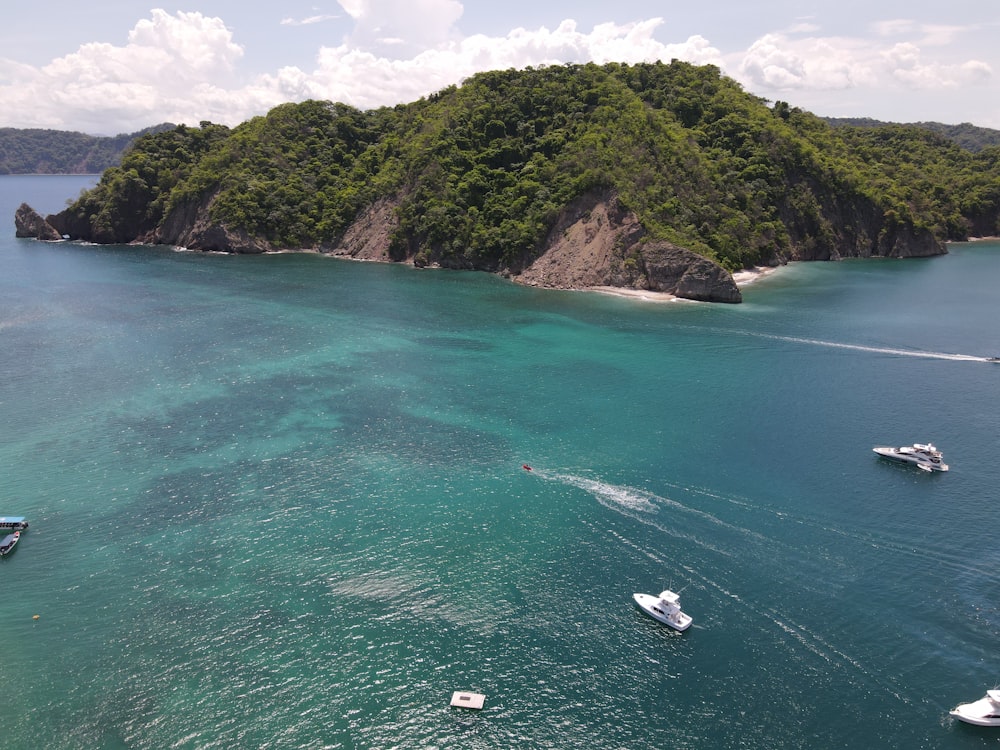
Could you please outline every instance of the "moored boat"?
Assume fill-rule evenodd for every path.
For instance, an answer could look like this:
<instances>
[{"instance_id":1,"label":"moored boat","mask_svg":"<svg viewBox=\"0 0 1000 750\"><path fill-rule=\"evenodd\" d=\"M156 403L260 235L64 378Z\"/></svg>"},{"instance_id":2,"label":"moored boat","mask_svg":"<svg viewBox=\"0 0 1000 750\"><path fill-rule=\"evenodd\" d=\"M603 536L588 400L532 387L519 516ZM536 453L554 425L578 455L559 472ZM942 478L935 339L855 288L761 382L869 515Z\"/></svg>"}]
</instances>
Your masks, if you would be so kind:
<instances>
[{"instance_id":1,"label":"moored boat","mask_svg":"<svg viewBox=\"0 0 1000 750\"><path fill-rule=\"evenodd\" d=\"M14 532L5 536L0 542L0 556L6 556L11 552L19 540L21 532L19 531L14 531Z\"/></svg>"},{"instance_id":2,"label":"moored boat","mask_svg":"<svg viewBox=\"0 0 1000 750\"><path fill-rule=\"evenodd\" d=\"M910 446L895 447L889 446L877 446L873 448L873 452L882 457L895 461L915 465L920 469L929 472L939 471L944 472L949 470L948 465L943 462L943 454L931 443L922 444L915 443Z\"/></svg>"},{"instance_id":3,"label":"moored boat","mask_svg":"<svg viewBox=\"0 0 1000 750\"><path fill-rule=\"evenodd\" d=\"M25 517L21 516L0 516L0 530L21 531L27 530L29 525Z\"/></svg>"},{"instance_id":4,"label":"moored boat","mask_svg":"<svg viewBox=\"0 0 1000 750\"><path fill-rule=\"evenodd\" d=\"M973 702L959 705L950 711L950 715L964 722L980 726L995 726L1000 727L1000 689L987 690L985 697Z\"/></svg>"},{"instance_id":5,"label":"moored boat","mask_svg":"<svg viewBox=\"0 0 1000 750\"><path fill-rule=\"evenodd\" d=\"M636 603L645 613L657 620L679 631L683 631L690 627L693 618L682 611L679 599L679 594L669 590L665 590L656 596L636 592L633 596Z\"/></svg>"}]
</instances>

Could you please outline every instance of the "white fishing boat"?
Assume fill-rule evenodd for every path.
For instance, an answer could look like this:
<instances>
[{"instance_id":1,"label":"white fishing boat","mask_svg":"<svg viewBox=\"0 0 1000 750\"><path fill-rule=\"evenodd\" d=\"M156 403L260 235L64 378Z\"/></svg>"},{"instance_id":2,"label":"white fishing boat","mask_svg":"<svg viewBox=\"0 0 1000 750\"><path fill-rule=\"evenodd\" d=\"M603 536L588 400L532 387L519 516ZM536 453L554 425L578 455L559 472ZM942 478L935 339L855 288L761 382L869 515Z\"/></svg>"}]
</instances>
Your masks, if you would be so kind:
<instances>
[{"instance_id":1,"label":"white fishing boat","mask_svg":"<svg viewBox=\"0 0 1000 750\"><path fill-rule=\"evenodd\" d=\"M895 447L889 446L877 446L872 449L877 455L894 461L916 465L919 469L929 472L939 471L944 472L949 470L948 465L943 462L943 455L932 443L923 444L916 443L910 446Z\"/></svg>"},{"instance_id":2,"label":"white fishing boat","mask_svg":"<svg viewBox=\"0 0 1000 750\"><path fill-rule=\"evenodd\" d=\"M962 721L979 726L995 726L1000 727L1000 689L987 690L985 697L973 702L959 705L950 711L950 715Z\"/></svg>"},{"instance_id":3,"label":"white fishing boat","mask_svg":"<svg viewBox=\"0 0 1000 750\"><path fill-rule=\"evenodd\" d=\"M636 603L645 613L657 620L679 631L685 631L692 624L692 617L681 611L679 594L669 590L664 590L657 596L640 593L633 594Z\"/></svg>"}]
</instances>

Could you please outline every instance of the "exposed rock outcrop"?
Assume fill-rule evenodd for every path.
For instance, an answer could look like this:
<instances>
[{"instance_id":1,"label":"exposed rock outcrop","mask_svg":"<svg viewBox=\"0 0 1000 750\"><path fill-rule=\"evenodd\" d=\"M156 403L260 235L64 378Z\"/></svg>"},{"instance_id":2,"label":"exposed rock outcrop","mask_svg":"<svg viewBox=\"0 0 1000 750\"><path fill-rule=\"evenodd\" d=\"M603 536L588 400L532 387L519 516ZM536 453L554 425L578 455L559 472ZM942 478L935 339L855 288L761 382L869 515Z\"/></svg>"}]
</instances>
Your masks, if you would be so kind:
<instances>
[{"instance_id":1,"label":"exposed rock outcrop","mask_svg":"<svg viewBox=\"0 0 1000 750\"><path fill-rule=\"evenodd\" d=\"M684 299L731 303L742 303L742 295L731 274L717 264L688 250L663 242L650 242L643 246L641 252L649 290L668 292Z\"/></svg>"},{"instance_id":2,"label":"exposed rock outcrop","mask_svg":"<svg viewBox=\"0 0 1000 750\"><path fill-rule=\"evenodd\" d=\"M520 273L511 273L514 279L527 285L555 288L617 287L669 293L686 299L734 303L742 301L741 294L731 274L719 265L689 250L661 241L650 240L635 214L625 209L614 196L590 194L575 201L561 215L546 241L544 250L537 258L529 259Z\"/></svg>"},{"instance_id":3,"label":"exposed rock outcrop","mask_svg":"<svg viewBox=\"0 0 1000 750\"><path fill-rule=\"evenodd\" d=\"M261 254L275 249L264 239L251 236L244 230L233 230L211 221L209 217L209 211L214 195L204 199L186 201L170 212L155 230L139 238L140 241L156 244L167 244L181 246L192 250L246 254Z\"/></svg>"},{"instance_id":4,"label":"exposed rock outcrop","mask_svg":"<svg viewBox=\"0 0 1000 750\"><path fill-rule=\"evenodd\" d=\"M814 211L795 211L788 202L783 204L779 213L791 239L791 251L788 257L779 260L839 260L845 258L892 257L896 258L923 257L947 254L947 246L937 239L929 229L917 229L910 223L901 221L870 198L856 194L848 195L807 181L790 191L794 194L806 184L819 201Z\"/></svg>"},{"instance_id":5,"label":"exposed rock outcrop","mask_svg":"<svg viewBox=\"0 0 1000 750\"><path fill-rule=\"evenodd\" d=\"M895 228L881 232L877 256L882 257L909 258L920 257L929 257L948 253L947 248L943 242L938 241L928 229L917 229L908 225Z\"/></svg>"},{"instance_id":6,"label":"exposed rock outcrop","mask_svg":"<svg viewBox=\"0 0 1000 750\"><path fill-rule=\"evenodd\" d=\"M22 203L15 213L15 225L16 231L15 236L21 238L36 238L40 240L49 241L62 240L62 234L26 203Z\"/></svg>"},{"instance_id":7,"label":"exposed rock outcrop","mask_svg":"<svg viewBox=\"0 0 1000 750\"><path fill-rule=\"evenodd\" d=\"M395 211L397 204L389 199L380 199L359 214L337 243L328 250L334 255L358 260L381 261L390 261L395 260L390 254L392 234L399 224Z\"/></svg>"}]
</instances>

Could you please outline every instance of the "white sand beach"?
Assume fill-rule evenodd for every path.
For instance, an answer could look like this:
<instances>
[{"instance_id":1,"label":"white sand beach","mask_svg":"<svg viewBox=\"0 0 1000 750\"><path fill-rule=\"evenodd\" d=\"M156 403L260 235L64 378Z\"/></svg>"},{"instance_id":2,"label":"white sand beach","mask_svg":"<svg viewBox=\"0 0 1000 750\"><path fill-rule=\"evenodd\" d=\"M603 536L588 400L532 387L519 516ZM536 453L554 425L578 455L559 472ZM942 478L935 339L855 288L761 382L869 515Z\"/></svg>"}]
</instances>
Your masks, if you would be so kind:
<instances>
[{"instance_id":1,"label":"white sand beach","mask_svg":"<svg viewBox=\"0 0 1000 750\"><path fill-rule=\"evenodd\" d=\"M594 286L581 289L583 291L591 291L611 295L658 303L669 302L691 302L695 301L678 297L670 293L647 290L606 286ZM738 287L742 288L764 277L772 274L785 266L759 266L733 273L733 278Z\"/></svg>"},{"instance_id":2,"label":"white sand beach","mask_svg":"<svg viewBox=\"0 0 1000 750\"><path fill-rule=\"evenodd\" d=\"M617 296L654 302L688 302L689 300L679 298L672 294L647 290L626 288L607 286L596 286L594 287L586 287L582 291L590 291Z\"/></svg>"}]
</instances>

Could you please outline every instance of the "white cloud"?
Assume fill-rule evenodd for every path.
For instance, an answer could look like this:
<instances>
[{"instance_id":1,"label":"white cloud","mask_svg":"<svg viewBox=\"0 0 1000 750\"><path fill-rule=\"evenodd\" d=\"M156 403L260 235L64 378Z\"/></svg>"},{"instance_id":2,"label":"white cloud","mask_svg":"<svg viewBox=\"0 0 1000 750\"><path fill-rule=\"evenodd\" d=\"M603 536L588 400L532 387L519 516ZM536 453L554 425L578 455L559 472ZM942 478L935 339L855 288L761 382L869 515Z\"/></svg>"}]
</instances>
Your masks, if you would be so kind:
<instances>
[{"instance_id":1,"label":"white cloud","mask_svg":"<svg viewBox=\"0 0 1000 750\"><path fill-rule=\"evenodd\" d=\"M871 85L876 81L876 75L870 63L850 40L813 38L795 40L783 34L769 34L756 41L745 53L738 67L740 77L754 90L777 91L807 88L832 90Z\"/></svg>"},{"instance_id":2,"label":"white cloud","mask_svg":"<svg viewBox=\"0 0 1000 750\"><path fill-rule=\"evenodd\" d=\"M871 27L876 34L884 37L897 36L905 34L911 34L919 25L911 19L890 19L872 23Z\"/></svg>"},{"instance_id":3,"label":"white cloud","mask_svg":"<svg viewBox=\"0 0 1000 750\"><path fill-rule=\"evenodd\" d=\"M316 15L300 19L297 19L289 17L284 18L280 21L280 25L291 26L306 26L331 20L335 20L340 17L338 15Z\"/></svg>"},{"instance_id":4,"label":"white cloud","mask_svg":"<svg viewBox=\"0 0 1000 750\"><path fill-rule=\"evenodd\" d=\"M455 25L462 15L464 6L456 0L339 0L340 5L355 22L354 30L346 42L349 46L378 52L400 55L414 54L421 50L433 47L456 38L458 34Z\"/></svg>"},{"instance_id":5,"label":"white cloud","mask_svg":"<svg viewBox=\"0 0 1000 750\"><path fill-rule=\"evenodd\" d=\"M965 84L981 82L991 77L992 71L989 65L980 61L969 61L959 64L946 65L924 61L920 48L911 43L900 43L883 53L887 69L894 80L906 86L921 89L936 89L954 87Z\"/></svg>"},{"instance_id":6,"label":"white cloud","mask_svg":"<svg viewBox=\"0 0 1000 750\"><path fill-rule=\"evenodd\" d=\"M366 14L368 3L363 0L337 0L341 6L353 19L358 20L362 18Z\"/></svg>"},{"instance_id":7,"label":"white cloud","mask_svg":"<svg viewBox=\"0 0 1000 750\"><path fill-rule=\"evenodd\" d=\"M910 19L892 19L874 23L870 26L878 36L887 37L898 37L905 36L916 40L915 43L925 46L945 46L953 44L959 36L965 33L978 31L978 28L955 25L931 24L922 24Z\"/></svg>"},{"instance_id":8,"label":"white cloud","mask_svg":"<svg viewBox=\"0 0 1000 750\"><path fill-rule=\"evenodd\" d=\"M126 46L97 43L86 44L70 55L58 58L42 68L5 65L4 83L0 88L0 110L20 112L28 126L78 129L96 133L127 132L167 120L197 122L208 117L194 113L218 111L219 102L228 98L223 89L234 84L236 67L244 52L220 19L180 11L176 16L154 9L150 18L139 21L131 31Z\"/></svg>"},{"instance_id":9,"label":"white cloud","mask_svg":"<svg viewBox=\"0 0 1000 750\"><path fill-rule=\"evenodd\" d=\"M275 88L291 99L318 98L342 101L364 109L416 99L484 70L514 68L589 61L600 63L611 61L631 63L679 58L696 63L721 63L721 54L702 37L692 37L682 44L664 45L654 39L652 34L663 21L653 20L627 25L601 24L588 33L579 32L574 21L563 21L553 32L543 27L537 30L515 29L505 37L472 36L429 49L407 59L395 59L360 50L347 44L320 49L316 70L306 73L296 68L284 68L274 76L265 77L265 88Z\"/></svg>"},{"instance_id":10,"label":"white cloud","mask_svg":"<svg viewBox=\"0 0 1000 750\"><path fill-rule=\"evenodd\" d=\"M987 63L975 60L948 63L936 58L927 58L918 44L909 41L898 42L887 48L877 40L836 37L810 37L798 38L783 34L769 34L756 41L743 56L738 65L738 74L748 87L763 94L801 90L838 90L854 88L878 89L898 85L930 91L968 84L983 83L992 77L992 69ZM906 32L918 34L935 42L943 38L943 34L958 33L955 29L919 27L903 20L880 24L880 35L896 35Z\"/></svg>"},{"instance_id":11,"label":"white cloud","mask_svg":"<svg viewBox=\"0 0 1000 750\"><path fill-rule=\"evenodd\" d=\"M813 22L805 21L801 21L791 26L788 30L789 33L811 33L819 31L820 27Z\"/></svg>"},{"instance_id":12,"label":"white cloud","mask_svg":"<svg viewBox=\"0 0 1000 750\"><path fill-rule=\"evenodd\" d=\"M17 114L4 125L82 130L92 133L130 132L162 121L195 124L204 119L233 126L282 102L314 98L346 102L362 109L414 100L484 70L592 61L633 63L677 58L697 64L713 63L738 78L748 90L763 96L780 95L808 108L821 92L838 92L840 103L858 103L863 95L884 102L888 91L959 91L961 86L996 86L991 65L976 59L945 59L937 44L961 32L955 27L929 27L902 19L881 23L876 37L823 37L805 18L787 31L763 35L747 50L727 57L699 34L672 45L656 40L665 23L659 17L627 24L604 23L585 31L569 19L552 28L517 28L502 36L461 36L455 28L463 7L457 0L339 0L356 26L343 43L319 48L312 68L285 67L251 78L240 70L244 52L222 20L193 13L154 10L134 26L125 45L91 43L40 68L0 59L0 112Z\"/></svg>"},{"instance_id":13,"label":"white cloud","mask_svg":"<svg viewBox=\"0 0 1000 750\"><path fill-rule=\"evenodd\" d=\"M248 82L240 80L238 67L243 51L221 19L183 12L171 15L159 9L135 25L125 46L90 43L40 69L8 62L0 67L0 110L21 113L20 127L71 128L93 133L129 132L163 121L196 124L204 119L233 126L282 102L312 98L329 99L367 108L414 100L484 70L592 61L633 62L677 59L721 65L721 54L702 37L694 36L681 44L664 45L653 37L663 20L655 19L629 24L600 24L588 33L578 30L575 22L566 20L553 30L517 28L504 36L477 35L459 38L452 33L462 6L449 0L341 0L341 4L365 33L385 34L387 27L419 26L418 38L438 40L434 45L405 57L362 49L352 42L319 49L314 70L286 67ZM389 12L396 13L391 24L375 22Z\"/></svg>"},{"instance_id":14,"label":"white cloud","mask_svg":"<svg viewBox=\"0 0 1000 750\"><path fill-rule=\"evenodd\" d=\"M919 43L925 46L945 46L953 44L960 35L968 30L960 26L936 25L924 25L920 27L922 35Z\"/></svg>"}]
</instances>

